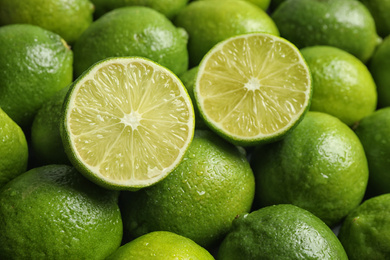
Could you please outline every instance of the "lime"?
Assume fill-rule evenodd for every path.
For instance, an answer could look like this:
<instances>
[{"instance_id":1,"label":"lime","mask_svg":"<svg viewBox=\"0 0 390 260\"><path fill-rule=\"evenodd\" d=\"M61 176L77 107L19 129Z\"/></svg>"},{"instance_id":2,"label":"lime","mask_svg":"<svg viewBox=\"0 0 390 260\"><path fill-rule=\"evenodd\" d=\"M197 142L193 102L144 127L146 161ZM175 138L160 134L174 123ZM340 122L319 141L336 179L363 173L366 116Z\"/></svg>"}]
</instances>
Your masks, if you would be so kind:
<instances>
[{"instance_id":1,"label":"lime","mask_svg":"<svg viewBox=\"0 0 390 260\"><path fill-rule=\"evenodd\" d=\"M197 106L193 91L195 84L196 77L198 72L198 67L195 67L191 69L180 75L180 79L186 88L192 101L194 106L195 118L195 128L198 129L208 129L208 128L200 114L199 110Z\"/></svg>"},{"instance_id":2,"label":"lime","mask_svg":"<svg viewBox=\"0 0 390 260\"><path fill-rule=\"evenodd\" d=\"M390 255L390 218L389 214L390 210L390 194L385 194L383 195L374 197L365 201L357 208L349 214L343 223L339 233L339 238L350 260L358 260L362 259L373 260L382 260L389 259Z\"/></svg>"},{"instance_id":3,"label":"lime","mask_svg":"<svg viewBox=\"0 0 390 260\"><path fill-rule=\"evenodd\" d=\"M78 76L95 63L103 59L111 57L132 56L140 56L148 58L168 68L178 75L185 72L188 68L187 33L182 29L176 28L164 15L148 7L135 6L116 9L104 15L93 23L80 37L73 47L75 60L74 65L75 75Z\"/></svg>"},{"instance_id":4,"label":"lime","mask_svg":"<svg viewBox=\"0 0 390 260\"><path fill-rule=\"evenodd\" d=\"M147 233L161 230L173 232L191 239L198 244L208 248L215 245L228 231L234 218L237 214L246 213L250 211L254 195L255 186L253 173L242 149L238 148L222 139L210 131L206 130L197 130L192 143L180 165L165 179L154 186L135 192L123 192L119 203L122 213L126 238L138 237Z\"/></svg>"},{"instance_id":5,"label":"lime","mask_svg":"<svg viewBox=\"0 0 390 260\"><path fill-rule=\"evenodd\" d=\"M216 132L231 142L240 145L254 145L259 143L270 142L282 137L298 123L309 107L312 89L310 72L299 50L291 43L277 36L259 33L252 33L239 36L235 36L221 42L212 48L203 59L199 67L194 92L198 107L206 123Z\"/></svg>"},{"instance_id":6,"label":"lime","mask_svg":"<svg viewBox=\"0 0 390 260\"><path fill-rule=\"evenodd\" d=\"M65 87L52 96L48 101L44 103L35 116L31 128L31 148L33 160L31 160L35 167L50 164L70 164L70 163L64 150L60 133L60 126L63 102L70 87Z\"/></svg>"},{"instance_id":7,"label":"lime","mask_svg":"<svg viewBox=\"0 0 390 260\"><path fill-rule=\"evenodd\" d=\"M70 84L72 80L72 68L73 56L72 52L62 39L58 35L37 26L24 24L25 25L10 25L0 27L0 68L0 107L19 125L24 129L29 128L36 113L43 103L47 101L54 93Z\"/></svg>"},{"instance_id":8,"label":"lime","mask_svg":"<svg viewBox=\"0 0 390 260\"><path fill-rule=\"evenodd\" d=\"M268 8L270 4L271 0L246 0L244 1L250 2L261 8L262 10L266 11ZM219 0L222 2L226 2L226 0Z\"/></svg>"},{"instance_id":9,"label":"lime","mask_svg":"<svg viewBox=\"0 0 390 260\"><path fill-rule=\"evenodd\" d=\"M389 36L390 32L390 18L389 14L390 10L390 1L388 0L360 0L369 10L372 15L374 19L378 34L383 37Z\"/></svg>"},{"instance_id":10,"label":"lime","mask_svg":"<svg viewBox=\"0 0 390 260\"><path fill-rule=\"evenodd\" d=\"M64 102L64 106L61 133L65 151L73 164L78 170L93 181L108 188L117 189L136 189L149 186L163 179L179 164L192 140L194 129L194 113L190 97L179 79L171 71L145 58L133 57L125 58L110 58L97 63L74 82Z\"/></svg>"},{"instance_id":11,"label":"lime","mask_svg":"<svg viewBox=\"0 0 390 260\"><path fill-rule=\"evenodd\" d=\"M356 127L355 131L361 142L364 148L368 162L369 170L368 192L372 195L377 195L386 193L390 193L390 135L389 131L390 127L390 107L386 107L378 110L369 116L362 119Z\"/></svg>"},{"instance_id":12,"label":"lime","mask_svg":"<svg viewBox=\"0 0 390 260\"><path fill-rule=\"evenodd\" d=\"M301 52L305 59L311 72L313 81L313 94L311 102L310 110L322 112L330 114L338 118L347 125L352 125L375 111L377 104L377 93L375 83L368 69L359 59L345 51L332 46L314 46L301 49Z\"/></svg>"},{"instance_id":13,"label":"lime","mask_svg":"<svg viewBox=\"0 0 390 260\"><path fill-rule=\"evenodd\" d=\"M378 100L378 107L381 108L385 107L390 106L390 72L389 74L390 66L390 36L385 38L383 42L379 45L370 61L369 65L369 69L374 79L377 86Z\"/></svg>"},{"instance_id":14,"label":"lime","mask_svg":"<svg viewBox=\"0 0 390 260\"><path fill-rule=\"evenodd\" d=\"M368 178L368 171L367 160L361 143L356 135L349 127L333 116L323 113L310 111L296 128L281 141L259 147L252 156L254 170L256 181L256 202L261 206L277 204L292 204L306 209L321 219L330 226L335 225L362 201L366 189Z\"/></svg>"},{"instance_id":15,"label":"lime","mask_svg":"<svg viewBox=\"0 0 390 260\"><path fill-rule=\"evenodd\" d=\"M0 108L0 155L1 153L0 162L0 188L14 178L21 174L25 172L27 168L28 158L28 148L26 139L24 133L20 127Z\"/></svg>"},{"instance_id":16,"label":"lime","mask_svg":"<svg viewBox=\"0 0 390 260\"><path fill-rule=\"evenodd\" d=\"M58 34L68 42L72 44L92 22L92 14L94 10L93 4L88 0L0 0L0 25L15 24L33 24Z\"/></svg>"},{"instance_id":17,"label":"lime","mask_svg":"<svg viewBox=\"0 0 390 260\"><path fill-rule=\"evenodd\" d=\"M238 217L234 220L232 229L225 238L220 247L218 254L218 259L223 260L229 260L244 259L248 260L263 259L294 259L298 260L305 259L327 259L331 260L342 259L348 260L347 256L340 242L330 228L324 224L321 220L309 212L296 206L287 204L269 206Z\"/></svg>"},{"instance_id":18,"label":"lime","mask_svg":"<svg viewBox=\"0 0 390 260\"><path fill-rule=\"evenodd\" d=\"M200 260L213 260L214 258L207 250L198 245L190 239L171 232L161 231L156 231L144 235L122 246L108 258L105 260L137 260L141 259L148 260L146 259L167 260L185 259Z\"/></svg>"},{"instance_id":19,"label":"lime","mask_svg":"<svg viewBox=\"0 0 390 260\"><path fill-rule=\"evenodd\" d=\"M103 189L87 180L72 167L63 165L48 165L25 172L5 185L0 191L0 259L103 259L109 255L118 248L121 242L123 230L121 216L117 203L118 193Z\"/></svg>"},{"instance_id":20,"label":"lime","mask_svg":"<svg viewBox=\"0 0 390 260\"><path fill-rule=\"evenodd\" d=\"M189 0L91 0L95 6L96 10L95 12L95 16L99 17L105 13L114 9L127 6L146 6L151 8L163 14L168 18L171 19L183 8L184 8Z\"/></svg>"},{"instance_id":21,"label":"lime","mask_svg":"<svg viewBox=\"0 0 390 260\"><path fill-rule=\"evenodd\" d=\"M189 36L188 47L190 63L191 67L198 65L202 58L213 46L219 42L235 35L253 32L262 32L279 35L279 31L270 17L260 8L246 1L230 0L221 1L215 0L213 1L197 1L191 2L184 8L180 11L174 21L176 26L184 28L187 31Z\"/></svg>"},{"instance_id":22,"label":"lime","mask_svg":"<svg viewBox=\"0 0 390 260\"><path fill-rule=\"evenodd\" d=\"M375 22L371 14L361 2L354 0L287 0L276 9L272 16L273 19L280 31L280 35L293 43L299 48L318 45L327 45L337 47L346 51L354 55L364 62L370 58L378 42L379 37L376 32Z\"/></svg>"}]
</instances>

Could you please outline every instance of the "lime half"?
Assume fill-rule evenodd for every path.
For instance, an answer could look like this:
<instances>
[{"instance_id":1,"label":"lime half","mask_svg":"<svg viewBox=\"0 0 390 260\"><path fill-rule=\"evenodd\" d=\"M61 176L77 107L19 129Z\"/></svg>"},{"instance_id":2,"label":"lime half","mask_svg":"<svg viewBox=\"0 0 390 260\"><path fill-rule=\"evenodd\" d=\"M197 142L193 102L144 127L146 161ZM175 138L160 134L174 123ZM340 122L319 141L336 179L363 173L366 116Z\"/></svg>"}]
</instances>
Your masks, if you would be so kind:
<instances>
[{"instance_id":1,"label":"lime half","mask_svg":"<svg viewBox=\"0 0 390 260\"><path fill-rule=\"evenodd\" d=\"M185 88L179 79L169 70L147 59L136 57L129 58L113 58L101 61L93 66L74 82L65 100L63 118L62 138L66 152L75 167L87 177L96 183L108 188L133 190L151 185L163 179L179 164L192 140L194 132L194 113L191 101Z\"/></svg>"},{"instance_id":2,"label":"lime half","mask_svg":"<svg viewBox=\"0 0 390 260\"><path fill-rule=\"evenodd\" d=\"M230 38L214 46L205 56L200 64L194 90L195 97L200 111L207 124L214 130L230 142L240 145L254 145L275 140L283 136L298 123L309 107L312 91L311 76L307 65L298 49L291 43L281 37L260 33L251 33Z\"/></svg>"}]
</instances>

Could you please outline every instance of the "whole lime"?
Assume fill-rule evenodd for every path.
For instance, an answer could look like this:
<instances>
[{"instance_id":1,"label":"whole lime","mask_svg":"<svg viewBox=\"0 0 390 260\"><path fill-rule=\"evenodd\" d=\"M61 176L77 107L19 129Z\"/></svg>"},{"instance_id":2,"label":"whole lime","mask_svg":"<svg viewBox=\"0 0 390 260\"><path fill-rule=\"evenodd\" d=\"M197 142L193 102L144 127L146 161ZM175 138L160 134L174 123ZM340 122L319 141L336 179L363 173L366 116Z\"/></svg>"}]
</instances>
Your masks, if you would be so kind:
<instances>
[{"instance_id":1,"label":"whole lime","mask_svg":"<svg viewBox=\"0 0 390 260\"><path fill-rule=\"evenodd\" d=\"M122 246L105 260L128 260L151 259L159 260L180 259L207 260L213 260L214 258L207 250L198 245L192 240L174 233L165 231L154 231L156 232L151 232L135 239L128 243Z\"/></svg>"},{"instance_id":2,"label":"whole lime","mask_svg":"<svg viewBox=\"0 0 390 260\"><path fill-rule=\"evenodd\" d=\"M183 83L186 88L194 106L195 118L195 128L198 129L208 129L207 125L206 124L201 116L195 99L193 89L194 91L195 82L198 71L198 67L194 67L179 76L180 79Z\"/></svg>"},{"instance_id":3,"label":"whole lime","mask_svg":"<svg viewBox=\"0 0 390 260\"><path fill-rule=\"evenodd\" d=\"M330 228L321 220L309 212L303 209L293 205L286 204L284 205L276 205L265 207L245 215L239 216L234 220L232 229L224 239L219 249L218 255L218 259L223 260L227 260L244 259L248 260L263 259L330 259L334 260L339 259L348 259L346 254L340 242Z\"/></svg>"},{"instance_id":4,"label":"whole lime","mask_svg":"<svg viewBox=\"0 0 390 260\"><path fill-rule=\"evenodd\" d=\"M338 118L347 125L352 125L375 111L377 104L377 95L376 86L371 74L367 68L359 59L345 51L332 46L314 46L301 49L301 52L305 59L311 72L313 81L313 94L311 102L310 110L322 112L330 114Z\"/></svg>"},{"instance_id":5,"label":"whole lime","mask_svg":"<svg viewBox=\"0 0 390 260\"><path fill-rule=\"evenodd\" d=\"M342 224L340 231L338 236L347 253L349 260L355 260L365 259L370 260L382 260L389 259L390 255L390 213L390 194L384 194L369 199L365 201L358 207L349 214Z\"/></svg>"},{"instance_id":6,"label":"whole lime","mask_svg":"<svg viewBox=\"0 0 390 260\"><path fill-rule=\"evenodd\" d=\"M92 14L94 10L93 4L88 0L0 0L0 25L15 24L33 24L58 34L69 43L73 43L92 22Z\"/></svg>"},{"instance_id":7,"label":"whole lime","mask_svg":"<svg viewBox=\"0 0 390 260\"><path fill-rule=\"evenodd\" d=\"M14 121L24 129L30 127L35 114L42 104L48 100L52 95L72 82L72 71L73 53L62 39L58 35L54 33L33 25L21 24L23 25L9 25L0 27L0 68L0 106Z\"/></svg>"},{"instance_id":8,"label":"whole lime","mask_svg":"<svg viewBox=\"0 0 390 260\"><path fill-rule=\"evenodd\" d=\"M21 174L25 172L27 168L28 158L29 153L28 151L28 147L24 132L22 130L0 107L0 155L1 153L0 162L0 188L14 178Z\"/></svg>"},{"instance_id":9,"label":"whole lime","mask_svg":"<svg viewBox=\"0 0 390 260\"><path fill-rule=\"evenodd\" d=\"M390 106L390 73L388 73L390 69L390 35L383 40L383 41L378 47L375 52L370 61L369 65L369 69L375 81L377 87L378 99L378 107L381 108L385 107Z\"/></svg>"},{"instance_id":10,"label":"whole lime","mask_svg":"<svg viewBox=\"0 0 390 260\"><path fill-rule=\"evenodd\" d=\"M99 17L105 13L118 8L128 6L146 6L151 8L163 14L170 19L174 18L177 13L183 8L185 7L189 0L131 0L90 0L95 6L96 10L95 11L95 17Z\"/></svg>"},{"instance_id":11,"label":"whole lime","mask_svg":"<svg viewBox=\"0 0 390 260\"><path fill-rule=\"evenodd\" d=\"M56 93L46 102L41 107L34 118L31 128L31 140L30 144L33 158L34 167L50 164L70 164L67 156L65 153L60 133L60 125L62 112L62 108L65 97L70 87L66 87Z\"/></svg>"},{"instance_id":12,"label":"whole lime","mask_svg":"<svg viewBox=\"0 0 390 260\"><path fill-rule=\"evenodd\" d=\"M282 4L273 12L272 17L280 31L280 35L293 43L299 48L318 45L327 45L337 47L346 51L354 55L364 62L365 62L371 57L378 42L379 38L377 34L374 20L371 14L368 10L361 2L353 0L287 0Z\"/></svg>"},{"instance_id":13,"label":"whole lime","mask_svg":"<svg viewBox=\"0 0 390 260\"><path fill-rule=\"evenodd\" d=\"M123 231L121 216L117 203L118 193L103 189L88 181L72 167L63 165L49 165L29 170L11 181L0 190L0 249L0 259L103 259L115 251L120 245Z\"/></svg>"},{"instance_id":14,"label":"whole lime","mask_svg":"<svg viewBox=\"0 0 390 260\"><path fill-rule=\"evenodd\" d=\"M368 9L371 13L374 19L378 34L382 37L387 37L390 33L390 16L388 15L390 11L390 1L388 0L360 0Z\"/></svg>"},{"instance_id":15,"label":"whole lime","mask_svg":"<svg viewBox=\"0 0 390 260\"><path fill-rule=\"evenodd\" d=\"M183 29L177 28L162 14L150 8L139 6L125 7L116 9L104 15L93 23L80 37L74 46L74 55L75 59L74 64L75 75L78 76L95 63L106 58L112 57L131 56L139 56L148 58L166 67L178 75L186 71L188 66L187 35Z\"/></svg>"},{"instance_id":16,"label":"whole lime","mask_svg":"<svg viewBox=\"0 0 390 260\"><path fill-rule=\"evenodd\" d=\"M369 116L366 117L361 120L355 129L355 131L361 142L365 151L368 163L369 171L369 178L367 190L370 196L379 194L390 193L390 135L389 131L390 125L390 107L386 107L378 110Z\"/></svg>"},{"instance_id":17,"label":"whole lime","mask_svg":"<svg viewBox=\"0 0 390 260\"><path fill-rule=\"evenodd\" d=\"M216 244L228 231L235 216L250 211L254 195L254 176L243 151L220 138L212 132L205 130L197 130L192 143L180 165L165 179L155 185L136 192L125 192L120 198L120 203L126 236L131 237L138 237L152 231L169 231L189 238L201 246L208 247Z\"/></svg>"},{"instance_id":18,"label":"whole lime","mask_svg":"<svg viewBox=\"0 0 390 260\"><path fill-rule=\"evenodd\" d=\"M256 202L263 206L278 204L292 204L306 209L321 219L330 226L334 226L361 202L365 193L368 179L368 172L367 159L361 143L356 135L349 127L333 116L323 113L309 111L300 124L281 141L260 147L252 155L253 166L256 182Z\"/></svg>"},{"instance_id":19,"label":"whole lime","mask_svg":"<svg viewBox=\"0 0 390 260\"><path fill-rule=\"evenodd\" d=\"M184 28L188 33L189 37L188 46L190 65L192 67L198 65L202 58L215 44L232 36L252 32L263 32L278 35L280 34L275 24L265 11L254 5L245 1L231 0L221 1L215 0L209 1L197 1L191 2L179 12L174 21L176 26Z\"/></svg>"}]
</instances>

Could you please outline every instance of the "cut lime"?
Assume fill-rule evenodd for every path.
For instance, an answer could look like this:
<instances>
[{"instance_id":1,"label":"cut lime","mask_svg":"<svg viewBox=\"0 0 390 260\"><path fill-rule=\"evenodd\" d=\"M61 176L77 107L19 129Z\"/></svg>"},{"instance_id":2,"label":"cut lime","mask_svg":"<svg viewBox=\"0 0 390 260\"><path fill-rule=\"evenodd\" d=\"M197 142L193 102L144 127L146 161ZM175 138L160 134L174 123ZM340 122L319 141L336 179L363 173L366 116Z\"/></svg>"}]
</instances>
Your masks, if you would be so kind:
<instances>
[{"instance_id":1,"label":"cut lime","mask_svg":"<svg viewBox=\"0 0 390 260\"><path fill-rule=\"evenodd\" d=\"M254 145L279 139L297 124L309 107L312 91L311 76L307 65L298 49L291 43L281 37L260 33L251 33L230 38L214 46L205 56L200 64L194 90L197 103L200 111L207 124L214 130L230 142L241 145Z\"/></svg>"},{"instance_id":2,"label":"cut lime","mask_svg":"<svg viewBox=\"0 0 390 260\"><path fill-rule=\"evenodd\" d=\"M169 70L147 59L136 57L128 58L111 58L97 63L73 83L64 104L62 138L66 152L75 167L87 177L98 184L108 188L133 190L151 185L163 179L180 163L192 139L194 131L194 113L191 101L185 88L179 79Z\"/></svg>"}]
</instances>

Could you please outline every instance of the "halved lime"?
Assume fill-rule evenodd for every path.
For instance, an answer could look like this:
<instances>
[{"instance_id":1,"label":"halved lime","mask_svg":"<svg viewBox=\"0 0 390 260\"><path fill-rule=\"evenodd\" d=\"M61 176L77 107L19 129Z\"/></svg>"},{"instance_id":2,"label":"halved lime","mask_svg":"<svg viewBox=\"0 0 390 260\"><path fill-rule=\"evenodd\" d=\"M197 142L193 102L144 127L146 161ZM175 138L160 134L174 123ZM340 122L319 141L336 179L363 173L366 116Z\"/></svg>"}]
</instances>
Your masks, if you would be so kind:
<instances>
[{"instance_id":1,"label":"halved lime","mask_svg":"<svg viewBox=\"0 0 390 260\"><path fill-rule=\"evenodd\" d=\"M298 49L291 43L280 37L262 33L251 33L230 38L217 44L208 52L200 63L194 90L195 97L200 111L207 124L215 131L230 142L240 145L254 145L275 140L283 136L298 123L309 107L312 91L311 77L308 67Z\"/></svg>"},{"instance_id":2,"label":"halved lime","mask_svg":"<svg viewBox=\"0 0 390 260\"><path fill-rule=\"evenodd\" d=\"M91 180L105 187L115 189L136 189L152 185L167 176L181 161L192 139L194 131L194 113L191 101L185 88L179 79L169 70L145 58L133 57L113 58L101 61L93 66L73 83L64 104L62 138L67 155L78 170Z\"/></svg>"}]
</instances>

